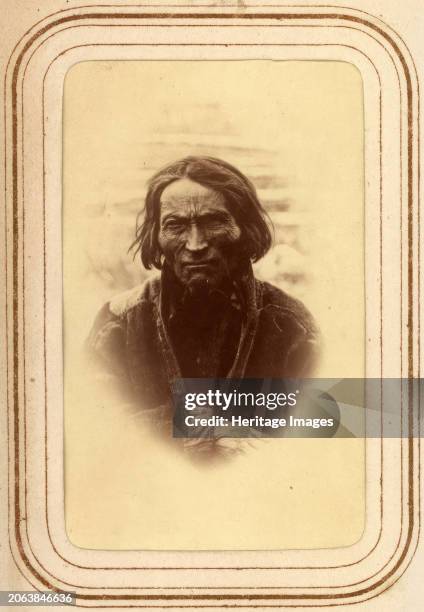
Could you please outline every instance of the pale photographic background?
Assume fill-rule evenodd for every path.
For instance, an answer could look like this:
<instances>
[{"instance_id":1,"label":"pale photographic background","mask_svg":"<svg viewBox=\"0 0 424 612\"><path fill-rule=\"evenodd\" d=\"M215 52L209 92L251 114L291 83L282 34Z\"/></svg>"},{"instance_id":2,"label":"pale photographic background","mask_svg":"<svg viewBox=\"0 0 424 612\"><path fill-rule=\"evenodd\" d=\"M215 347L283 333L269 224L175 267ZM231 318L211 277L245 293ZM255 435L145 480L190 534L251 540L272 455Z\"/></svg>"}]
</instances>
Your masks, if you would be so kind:
<instances>
[{"instance_id":1,"label":"pale photographic background","mask_svg":"<svg viewBox=\"0 0 424 612\"><path fill-rule=\"evenodd\" d=\"M107 406L93 397L81 371L81 348L98 309L112 296L138 284L150 275L128 251L149 177L163 165L187 155L213 155L232 163L251 179L275 227L275 245L269 254L255 265L255 274L301 299L313 314L322 332L323 352L317 376L332 378L363 376L365 347L364 276L364 232L363 101L361 76L353 66L344 62L284 61L106 61L77 63L68 73L64 89L63 178L65 426L65 509L68 534L72 542L82 547L113 549L261 549L330 547L351 545L360 538L364 523L364 443L359 440L275 440L248 447L244 455L211 469L198 468L143 433L134 419L118 406Z\"/></svg>"}]
</instances>

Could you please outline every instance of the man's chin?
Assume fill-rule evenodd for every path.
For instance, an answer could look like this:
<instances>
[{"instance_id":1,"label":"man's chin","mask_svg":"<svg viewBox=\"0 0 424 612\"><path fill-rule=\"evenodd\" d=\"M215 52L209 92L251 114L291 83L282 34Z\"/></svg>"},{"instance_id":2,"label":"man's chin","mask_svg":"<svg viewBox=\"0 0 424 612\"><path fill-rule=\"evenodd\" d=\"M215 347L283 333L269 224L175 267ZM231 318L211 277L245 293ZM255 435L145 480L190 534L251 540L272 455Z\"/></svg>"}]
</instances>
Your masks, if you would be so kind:
<instances>
[{"instance_id":1,"label":"man's chin","mask_svg":"<svg viewBox=\"0 0 424 612\"><path fill-rule=\"evenodd\" d=\"M186 284L187 290L191 292L191 293L208 292L216 286L216 283L214 278L210 276L201 274L194 274L188 278Z\"/></svg>"}]
</instances>

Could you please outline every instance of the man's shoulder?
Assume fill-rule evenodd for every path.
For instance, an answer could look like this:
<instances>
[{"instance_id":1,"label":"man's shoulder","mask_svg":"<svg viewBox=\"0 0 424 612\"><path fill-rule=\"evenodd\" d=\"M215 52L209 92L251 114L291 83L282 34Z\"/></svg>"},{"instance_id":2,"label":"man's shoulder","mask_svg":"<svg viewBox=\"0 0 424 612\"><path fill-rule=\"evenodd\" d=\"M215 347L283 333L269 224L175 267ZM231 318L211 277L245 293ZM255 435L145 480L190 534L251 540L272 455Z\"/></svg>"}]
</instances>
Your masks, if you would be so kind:
<instances>
[{"instance_id":1,"label":"man's shoulder","mask_svg":"<svg viewBox=\"0 0 424 612\"><path fill-rule=\"evenodd\" d=\"M258 281L262 295L262 304L263 308L270 307L274 307L277 312L282 317L290 319L298 325L302 326L309 334L318 335L318 328L312 315L301 300L290 295L283 290L268 282L262 281Z\"/></svg>"},{"instance_id":2,"label":"man's shoulder","mask_svg":"<svg viewBox=\"0 0 424 612\"><path fill-rule=\"evenodd\" d=\"M147 280L141 284L114 296L107 304L109 312L116 317L121 317L126 315L133 309L143 302L153 302L158 298L160 290L160 276L158 275Z\"/></svg>"},{"instance_id":3,"label":"man's shoulder","mask_svg":"<svg viewBox=\"0 0 424 612\"><path fill-rule=\"evenodd\" d=\"M97 314L87 340L87 346L91 348L107 341L114 340L119 341L126 327L127 316L138 306L144 303L148 302L152 303L159 294L160 286L160 278L153 277L143 283L131 289L118 294L104 304Z\"/></svg>"}]
</instances>

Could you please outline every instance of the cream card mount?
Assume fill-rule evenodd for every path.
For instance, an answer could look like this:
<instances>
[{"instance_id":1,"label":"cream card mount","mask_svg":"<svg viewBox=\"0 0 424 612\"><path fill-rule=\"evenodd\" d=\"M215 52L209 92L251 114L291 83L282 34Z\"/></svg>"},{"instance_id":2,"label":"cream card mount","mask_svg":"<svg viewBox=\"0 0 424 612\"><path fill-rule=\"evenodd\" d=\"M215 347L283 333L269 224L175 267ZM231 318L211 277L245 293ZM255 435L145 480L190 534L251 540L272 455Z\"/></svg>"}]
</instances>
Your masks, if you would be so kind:
<instances>
[{"instance_id":1,"label":"cream card mount","mask_svg":"<svg viewBox=\"0 0 424 612\"><path fill-rule=\"evenodd\" d=\"M243 608L336 606L367 601L383 593L404 573L416 550L419 527L419 442L413 384L399 409L408 413L408 437L399 439L366 439L365 474L366 517L362 536L351 547L292 550L119 550L96 550L76 547L67 537L64 513L63 321L62 212L63 89L67 73L80 62L133 61L208 61L261 60L349 63L359 71L363 86L364 122L364 164L365 376L376 378L419 378L420 333L419 328L419 91L414 60L403 37L388 24L368 12L339 6L154 6L94 6L57 9L20 35L7 63L4 92L5 120L7 346L7 382L9 477L8 497L10 554L22 575L33 589L74 591L81 607L226 607Z\"/></svg>"}]
</instances>

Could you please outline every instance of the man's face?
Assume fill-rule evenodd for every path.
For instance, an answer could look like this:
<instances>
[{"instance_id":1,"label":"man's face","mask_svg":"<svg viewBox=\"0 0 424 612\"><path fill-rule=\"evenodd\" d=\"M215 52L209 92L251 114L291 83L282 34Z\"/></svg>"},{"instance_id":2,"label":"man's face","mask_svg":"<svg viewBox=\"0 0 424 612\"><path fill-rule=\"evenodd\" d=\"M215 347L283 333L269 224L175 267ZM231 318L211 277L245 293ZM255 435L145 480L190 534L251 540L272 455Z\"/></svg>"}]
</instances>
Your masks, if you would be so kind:
<instances>
[{"instance_id":1,"label":"man's face","mask_svg":"<svg viewBox=\"0 0 424 612\"><path fill-rule=\"evenodd\" d=\"M230 277L236 266L237 256L236 252L241 232L234 218L226 207L224 196L210 188L206 187L187 178L183 178L173 182L164 189L160 201L161 205L159 237L159 244L166 260L179 280L188 287L215 287L220 285L224 279Z\"/></svg>"}]
</instances>

